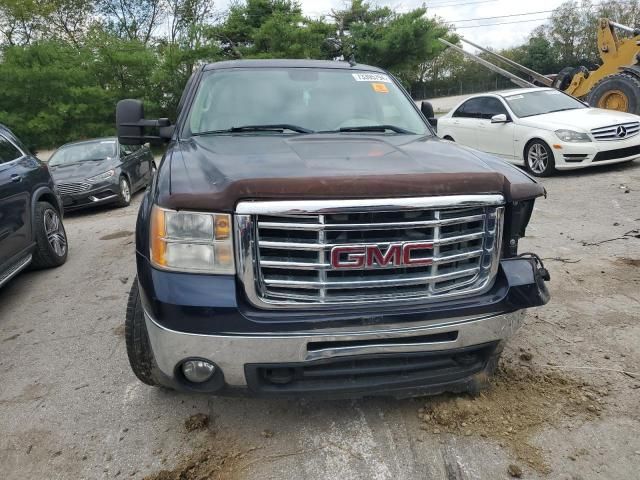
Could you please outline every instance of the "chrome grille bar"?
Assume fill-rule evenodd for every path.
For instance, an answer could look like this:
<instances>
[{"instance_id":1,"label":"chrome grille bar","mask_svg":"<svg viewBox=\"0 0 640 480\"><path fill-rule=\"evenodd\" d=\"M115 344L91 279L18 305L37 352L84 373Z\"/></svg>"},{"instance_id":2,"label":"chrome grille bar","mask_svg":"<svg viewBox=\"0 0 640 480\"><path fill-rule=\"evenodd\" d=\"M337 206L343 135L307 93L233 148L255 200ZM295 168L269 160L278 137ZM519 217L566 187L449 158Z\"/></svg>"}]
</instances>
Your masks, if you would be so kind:
<instances>
[{"instance_id":1,"label":"chrome grille bar","mask_svg":"<svg viewBox=\"0 0 640 480\"><path fill-rule=\"evenodd\" d=\"M305 243L283 242L279 242L260 240L258 243L260 247L269 248L279 248L297 250L320 250L329 249L336 246L347 245L344 243L328 243L324 244L318 243ZM439 239L435 238L432 242L435 246L444 245L465 241L469 241L483 238L484 232L475 233L462 235ZM375 244L379 246L387 246L393 242L376 242Z\"/></svg>"},{"instance_id":2,"label":"chrome grille bar","mask_svg":"<svg viewBox=\"0 0 640 480\"><path fill-rule=\"evenodd\" d=\"M636 135L640 132L640 122L628 122L599 128L591 130L591 133L596 140L601 141L623 140ZM620 136L619 131L620 126L624 130L624 135Z\"/></svg>"},{"instance_id":3,"label":"chrome grille bar","mask_svg":"<svg viewBox=\"0 0 640 480\"><path fill-rule=\"evenodd\" d=\"M261 267L288 269L317 270L326 270L331 269L331 265L323 261L306 263L302 262L294 262L271 260L261 260ZM476 250L444 257L438 257L438 253L434 251L434 256L430 258L433 265L448 263L481 256L483 254L483 250L480 249ZM418 268L421 266L407 266L404 268ZM381 266L376 269L393 268Z\"/></svg>"},{"instance_id":4,"label":"chrome grille bar","mask_svg":"<svg viewBox=\"0 0 640 480\"><path fill-rule=\"evenodd\" d=\"M69 195L81 193L90 190L92 185L88 183L80 182L71 182L67 183L59 183L55 185L59 193L63 195Z\"/></svg>"},{"instance_id":5,"label":"chrome grille bar","mask_svg":"<svg viewBox=\"0 0 640 480\"><path fill-rule=\"evenodd\" d=\"M257 224L259 228L273 229L323 231L332 230L340 231L345 230L382 230L404 228L429 227L448 225L454 225L484 219L483 215L476 215L466 217L450 219L409 222L374 223L360 224L313 224L301 223L279 222L265 222L261 221Z\"/></svg>"},{"instance_id":6,"label":"chrome grille bar","mask_svg":"<svg viewBox=\"0 0 640 480\"><path fill-rule=\"evenodd\" d=\"M421 275L405 276L402 278L380 279L364 281L355 281L313 282L289 280L271 279L265 279L265 284L275 286L306 289L319 289L370 288L389 286L399 286L423 284L427 282L434 282L472 276L479 273L480 267L474 268L448 274L439 275L435 276L431 275Z\"/></svg>"},{"instance_id":7,"label":"chrome grille bar","mask_svg":"<svg viewBox=\"0 0 640 480\"><path fill-rule=\"evenodd\" d=\"M238 273L250 302L261 308L322 308L377 302L438 301L455 297L479 294L492 286L498 266L503 222L504 200L501 195L479 195L392 199L313 201L242 202L238 205L235 219ZM424 245L418 252L419 262L375 260L349 268L341 268L331 254L333 247L348 247L367 252L370 247L383 256L397 248Z\"/></svg>"}]
</instances>

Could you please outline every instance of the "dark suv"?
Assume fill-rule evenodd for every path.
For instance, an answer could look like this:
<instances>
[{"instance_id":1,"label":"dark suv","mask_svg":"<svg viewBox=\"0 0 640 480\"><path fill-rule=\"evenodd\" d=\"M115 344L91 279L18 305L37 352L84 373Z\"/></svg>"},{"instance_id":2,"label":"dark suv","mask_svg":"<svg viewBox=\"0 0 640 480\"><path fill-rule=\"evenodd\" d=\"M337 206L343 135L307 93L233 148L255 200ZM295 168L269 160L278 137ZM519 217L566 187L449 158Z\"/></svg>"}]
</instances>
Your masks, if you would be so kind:
<instances>
[{"instance_id":1,"label":"dark suv","mask_svg":"<svg viewBox=\"0 0 640 480\"><path fill-rule=\"evenodd\" d=\"M61 202L54 189L54 183L46 165L29 153L23 144L5 127L0 124L0 287L29 265L37 268L54 267L63 264L67 257L67 237L62 221L62 207Z\"/></svg>"},{"instance_id":2,"label":"dark suv","mask_svg":"<svg viewBox=\"0 0 640 480\"><path fill-rule=\"evenodd\" d=\"M543 187L519 169L489 155L437 139L425 117L395 78L379 68L340 62L273 60L219 62L201 67L187 83L173 126L167 119L145 120L141 102L123 99L117 109L118 135L122 144L164 139L170 142L158 172L140 207L136 233L137 280L131 288L126 319L127 350L133 371L144 383L212 393L248 392L257 395L305 395L356 396L374 394L402 396L449 391L475 391L485 386L505 343L523 322L523 308L544 305L549 297L544 281L549 277L535 254L518 254L518 243L530 219L535 199L545 194Z\"/></svg>"}]
</instances>

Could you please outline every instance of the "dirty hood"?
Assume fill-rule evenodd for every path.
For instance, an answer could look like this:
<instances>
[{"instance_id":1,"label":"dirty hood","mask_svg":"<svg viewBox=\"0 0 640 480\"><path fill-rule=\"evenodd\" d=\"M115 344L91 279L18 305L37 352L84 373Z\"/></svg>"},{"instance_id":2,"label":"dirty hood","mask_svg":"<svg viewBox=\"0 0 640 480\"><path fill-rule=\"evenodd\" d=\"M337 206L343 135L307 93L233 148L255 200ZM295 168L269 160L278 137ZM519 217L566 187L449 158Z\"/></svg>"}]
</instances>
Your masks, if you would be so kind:
<instances>
[{"instance_id":1,"label":"dirty hood","mask_svg":"<svg viewBox=\"0 0 640 480\"><path fill-rule=\"evenodd\" d=\"M429 136L340 134L336 135L221 135L194 137L174 144L166 154L170 164L168 176L165 170L161 179L169 188L159 188L158 204L167 208L233 211L239 200L379 198L496 193L503 194L508 201L530 199L544 194L544 189L525 173L501 160L483 153Z\"/></svg>"},{"instance_id":2,"label":"dirty hood","mask_svg":"<svg viewBox=\"0 0 640 480\"><path fill-rule=\"evenodd\" d=\"M100 160L90 160L78 162L70 164L49 165L49 169L53 178L56 183L82 182L89 178L103 173L115 167L120 163L116 158L108 158Z\"/></svg>"}]
</instances>

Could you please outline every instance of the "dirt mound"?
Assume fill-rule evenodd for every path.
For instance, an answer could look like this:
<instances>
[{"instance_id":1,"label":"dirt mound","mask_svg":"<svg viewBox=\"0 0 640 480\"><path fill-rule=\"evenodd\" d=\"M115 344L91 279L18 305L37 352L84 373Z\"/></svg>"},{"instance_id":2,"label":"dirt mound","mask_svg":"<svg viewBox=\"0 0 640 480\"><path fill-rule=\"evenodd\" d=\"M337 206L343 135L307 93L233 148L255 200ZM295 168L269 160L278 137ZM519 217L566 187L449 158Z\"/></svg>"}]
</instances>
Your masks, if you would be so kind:
<instances>
[{"instance_id":1,"label":"dirt mound","mask_svg":"<svg viewBox=\"0 0 640 480\"><path fill-rule=\"evenodd\" d=\"M210 448L185 457L173 470L163 470L154 474L144 477L144 480L200 480L204 479L211 480L228 480L234 478L239 472L241 461L244 457L246 453L238 451L221 453L218 448Z\"/></svg>"},{"instance_id":2,"label":"dirt mound","mask_svg":"<svg viewBox=\"0 0 640 480\"><path fill-rule=\"evenodd\" d=\"M201 413L192 415L185 420L185 428L187 432L192 432L198 430L203 430L207 428L210 420L208 415L203 414Z\"/></svg>"},{"instance_id":3,"label":"dirt mound","mask_svg":"<svg viewBox=\"0 0 640 480\"><path fill-rule=\"evenodd\" d=\"M474 435L496 439L500 445L510 448L517 458L539 472L548 474L550 470L544 459L542 450L530 443L532 436L546 425L554 425L562 420L576 418L588 419L601 415L602 402L597 393L587 384L563 377L555 371L539 372L524 366L510 367L502 365L492 380L492 387L476 397L464 396L445 396L432 399L418 412L419 418L424 422L423 429L435 433L451 433L469 436Z\"/></svg>"}]
</instances>

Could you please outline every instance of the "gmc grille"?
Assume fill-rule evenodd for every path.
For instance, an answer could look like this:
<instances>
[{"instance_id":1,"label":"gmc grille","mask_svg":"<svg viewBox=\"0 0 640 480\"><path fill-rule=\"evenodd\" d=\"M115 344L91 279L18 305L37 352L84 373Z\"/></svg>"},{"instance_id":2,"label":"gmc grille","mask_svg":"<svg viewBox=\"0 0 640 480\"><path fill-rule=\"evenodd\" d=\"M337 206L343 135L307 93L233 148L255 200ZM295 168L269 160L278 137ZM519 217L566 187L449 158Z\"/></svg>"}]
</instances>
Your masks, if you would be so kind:
<instances>
[{"instance_id":1,"label":"gmc grille","mask_svg":"<svg viewBox=\"0 0 640 480\"><path fill-rule=\"evenodd\" d=\"M423 300L437 301L452 297L479 293L491 286L498 265L503 215L503 198L498 195L476 195L373 201L358 200L303 202L246 202L239 205L236 219L239 274L251 302L265 308L335 305L348 305L382 301ZM418 261L413 264L377 264L337 269L331 262L331 250L335 247L353 246L357 249L373 247L384 253L391 245L426 244L433 247L416 253Z\"/></svg>"},{"instance_id":2,"label":"gmc grille","mask_svg":"<svg viewBox=\"0 0 640 480\"><path fill-rule=\"evenodd\" d=\"M78 194L90 190L91 184L87 183L77 182L71 182L69 183L57 183L56 186L58 191L60 195L69 195Z\"/></svg>"}]
</instances>

